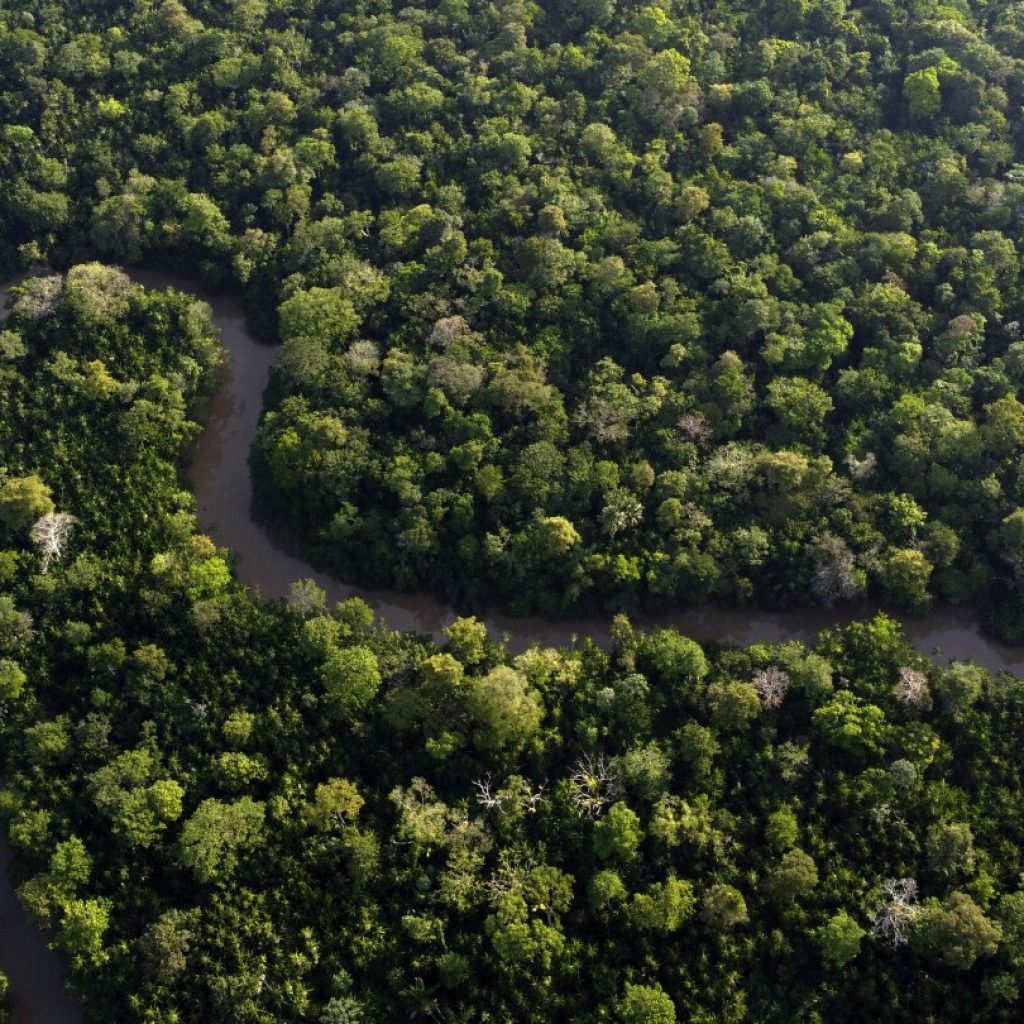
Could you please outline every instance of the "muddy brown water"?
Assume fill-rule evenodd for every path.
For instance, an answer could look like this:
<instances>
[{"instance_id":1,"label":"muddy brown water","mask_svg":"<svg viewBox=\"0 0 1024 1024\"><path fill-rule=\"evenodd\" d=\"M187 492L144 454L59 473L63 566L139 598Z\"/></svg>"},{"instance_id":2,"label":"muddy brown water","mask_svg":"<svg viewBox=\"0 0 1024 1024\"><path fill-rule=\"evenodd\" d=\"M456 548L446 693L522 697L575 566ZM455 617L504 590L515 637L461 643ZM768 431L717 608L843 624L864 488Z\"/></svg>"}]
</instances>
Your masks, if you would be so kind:
<instances>
[{"instance_id":1,"label":"muddy brown water","mask_svg":"<svg viewBox=\"0 0 1024 1024\"><path fill-rule=\"evenodd\" d=\"M318 571L284 547L252 519L250 511L251 482L248 458L276 350L257 341L248 331L240 303L234 296L208 295L196 282L160 272L131 270L131 277L148 288L173 288L199 296L209 303L227 355L188 474L197 500L200 526L217 544L233 550L240 579L267 599L284 598L294 580L310 578L325 590L331 602L361 596L388 627L441 637L445 626L458 615L456 609L428 595L360 588ZM80 1024L81 1012L65 993L66 970L62 960L47 947L45 938L29 924L5 876L11 853L7 840L0 840L0 967L10 977L15 1024ZM841 609L786 608L775 612L709 607L636 617L634 623L644 628L670 626L699 641L737 645L788 640L814 641L820 631L872 615L878 607L864 604ZM1007 646L983 635L977 618L967 609L944 607L917 619L896 615L915 647L940 661L972 660L992 670L1007 670L1024 677L1024 648ZM519 652L534 644L552 646L567 645L589 637L606 647L610 616L550 620L539 617L514 617L495 612L480 616L495 637L505 637L512 652ZM0 290L0 308L10 284Z\"/></svg>"},{"instance_id":2,"label":"muddy brown water","mask_svg":"<svg viewBox=\"0 0 1024 1024\"><path fill-rule=\"evenodd\" d=\"M201 295L210 304L228 356L191 467L191 481L198 504L200 525L217 543L234 551L240 578L267 598L284 598L295 579L312 578L325 590L331 602L357 595L367 601L382 621L394 629L412 630L440 637L445 626L458 615L454 608L428 595L359 588L317 571L296 554L290 552L250 518L251 483L248 458L276 350L255 340L248 331L239 301L231 297ZM798 608L774 612L708 607L637 617L634 623L642 627L671 626L696 640L738 645L794 639L812 642L823 629L871 616L878 608L863 604L839 610ZM976 617L966 608L937 608L919 619L895 615L918 650L941 661L970 659L992 670L1006 669L1024 675L1024 648L1009 647L983 635ZM543 646L565 645L588 636L606 646L610 617L572 618L554 621L538 617L514 617L495 612L481 616L494 636L505 636L513 653L537 643ZM173 287L202 295L193 282L153 272L133 272L134 278L149 287Z\"/></svg>"}]
</instances>

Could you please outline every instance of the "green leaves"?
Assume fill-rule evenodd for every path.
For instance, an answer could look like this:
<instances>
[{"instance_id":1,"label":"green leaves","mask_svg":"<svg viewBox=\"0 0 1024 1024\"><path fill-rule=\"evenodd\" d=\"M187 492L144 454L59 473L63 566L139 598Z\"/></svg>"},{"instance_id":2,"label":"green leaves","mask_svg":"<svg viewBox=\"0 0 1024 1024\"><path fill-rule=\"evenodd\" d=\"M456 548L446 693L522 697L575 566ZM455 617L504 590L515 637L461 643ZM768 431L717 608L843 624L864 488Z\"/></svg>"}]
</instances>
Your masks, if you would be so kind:
<instances>
[{"instance_id":1,"label":"green leaves","mask_svg":"<svg viewBox=\"0 0 1024 1024\"><path fill-rule=\"evenodd\" d=\"M368 707L380 688L381 676L377 659L374 653L366 647L356 646L337 649L331 653L320 669L320 677L326 691L330 704L340 716L346 719L353 719Z\"/></svg>"},{"instance_id":2,"label":"green leaves","mask_svg":"<svg viewBox=\"0 0 1024 1024\"><path fill-rule=\"evenodd\" d=\"M213 798L204 800L184 823L179 840L179 855L182 865L191 871L200 883L226 883L236 868L241 856L254 847L262 836L265 814L264 805L247 796L234 802L226 803Z\"/></svg>"}]
</instances>

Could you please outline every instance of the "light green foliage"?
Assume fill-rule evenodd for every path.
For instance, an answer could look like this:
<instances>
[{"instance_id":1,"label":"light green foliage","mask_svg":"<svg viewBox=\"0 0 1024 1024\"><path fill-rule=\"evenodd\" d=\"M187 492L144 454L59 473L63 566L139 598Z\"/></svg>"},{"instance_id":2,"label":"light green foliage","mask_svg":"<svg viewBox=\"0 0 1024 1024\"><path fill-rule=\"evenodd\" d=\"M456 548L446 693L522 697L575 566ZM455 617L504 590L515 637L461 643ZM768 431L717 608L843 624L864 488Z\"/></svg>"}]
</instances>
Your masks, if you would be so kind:
<instances>
[{"instance_id":1,"label":"light green foliage","mask_svg":"<svg viewBox=\"0 0 1024 1024\"><path fill-rule=\"evenodd\" d=\"M286 340L304 338L319 342L327 346L339 343L351 335L358 325L359 321L351 302L343 296L340 289L316 287L296 293L282 304L279 313L281 337Z\"/></svg>"},{"instance_id":2,"label":"light green foliage","mask_svg":"<svg viewBox=\"0 0 1024 1024\"><path fill-rule=\"evenodd\" d=\"M62 944L74 961L91 964L101 961L103 950L103 938L110 924L111 903L107 900L83 899L73 899L64 904L60 932Z\"/></svg>"},{"instance_id":3,"label":"light green foliage","mask_svg":"<svg viewBox=\"0 0 1024 1024\"><path fill-rule=\"evenodd\" d=\"M929 67L908 74L904 81L903 90L912 115L922 119L937 114L941 107L940 82L938 71L936 67Z\"/></svg>"},{"instance_id":4,"label":"light green foliage","mask_svg":"<svg viewBox=\"0 0 1024 1024\"><path fill-rule=\"evenodd\" d=\"M335 650L321 667L320 676L331 704L342 717L351 718L357 715L371 703L381 686L381 675L376 655L368 648L358 646Z\"/></svg>"},{"instance_id":5,"label":"light green foliage","mask_svg":"<svg viewBox=\"0 0 1024 1024\"><path fill-rule=\"evenodd\" d=\"M36 474L20 477L9 477L0 484L0 521L13 533L24 533L42 516L53 512L55 507L51 497L51 489Z\"/></svg>"},{"instance_id":6,"label":"light green foliage","mask_svg":"<svg viewBox=\"0 0 1024 1024\"><path fill-rule=\"evenodd\" d=\"M876 755L881 753L885 741L887 728L884 712L877 706L869 704L849 691L838 691L829 702L816 710L813 715L814 728L828 744L855 754Z\"/></svg>"},{"instance_id":7,"label":"light green foliage","mask_svg":"<svg viewBox=\"0 0 1024 1024\"><path fill-rule=\"evenodd\" d=\"M635 812L624 803L619 801L610 807L605 817L596 822L593 829L593 845L594 853L600 860L618 862L627 862L636 856L643 835L639 819Z\"/></svg>"},{"instance_id":8,"label":"light green foliage","mask_svg":"<svg viewBox=\"0 0 1024 1024\"><path fill-rule=\"evenodd\" d=\"M588 886L588 900L592 908L596 911L606 911L624 902L627 896L627 890L619 874L611 870L603 870L594 875Z\"/></svg>"},{"instance_id":9,"label":"light green foliage","mask_svg":"<svg viewBox=\"0 0 1024 1024\"><path fill-rule=\"evenodd\" d=\"M675 1024L677 1018L675 1006L669 996L658 986L650 986L627 983L624 994L617 1004L616 1011L617 1018L620 1024Z\"/></svg>"},{"instance_id":10,"label":"light green foliage","mask_svg":"<svg viewBox=\"0 0 1024 1024\"><path fill-rule=\"evenodd\" d=\"M482 662L486 655L486 646L487 634L486 627L474 617L455 619L445 630L448 640L448 646L455 657L465 665L472 667Z\"/></svg>"},{"instance_id":11,"label":"light green foliage","mask_svg":"<svg viewBox=\"0 0 1024 1024\"><path fill-rule=\"evenodd\" d=\"M93 773L90 780L93 799L98 809L110 818L113 832L129 844L145 848L152 846L172 822L182 815L184 790L177 781L161 777L160 767L151 751L144 748L124 752L109 764Z\"/></svg>"},{"instance_id":12,"label":"light green foliage","mask_svg":"<svg viewBox=\"0 0 1024 1024\"><path fill-rule=\"evenodd\" d=\"M670 630L659 630L649 635L642 646L643 655L666 681L676 689L680 691L700 683L708 672L708 662L699 644Z\"/></svg>"},{"instance_id":13,"label":"light green foliage","mask_svg":"<svg viewBox=\"0 0 1024 1024\"><path fill-rule=\"evenodd\" d=\"M17 699L21 696L27 681L26 674L18 663L12 659L0 658L0 700L12 701Z\"/></svg>"},{"instance_id":14,"label":"light green foliage","mask_svg":"<svg viewBox=\"0 0 1024 1024\"><path fill-rule=\"evenodd\" d=\"M182 828L179 843L180 856L183 866L190 870L200 883L212 883L228 879L238 864L239 857L257 843L262 833L265 813L264 806L248 797L243 797L235 802L227 803L214 799L205 799L185 822Z\"/></svg>"},{"instance_id":15,"label":"light green foliage","mask_svg":"<svg viewBox=\"0 0 1024 1024\"><path fill-rule=\"evenodd\" d=\"M766 838L770 846L777 851L786 850L796 845L799 833L799 828L796 816L791 807L785 806L771 813L768 818L766 833Z\"/></svg>"},{"instance_id":16,"label":"light green foliage","mask_svg":"<svg viewBox=\"0 0 1024 1024\"><path fill-rule=\"evenodd\" d=\"M821 929L819 939L823 959L829 967L840 968L852 961L858 954L866 931L846 911L842 910L832 916Z\"/></svg>"},{"instance_id":17,"label":"light green foliage","mask_svg":"<svg viewBox=\"0 0 1024 1024\"><path fill-rule=\"evenodd\" d=\"M307 820L315 828L325 831L337 828L354 820L358 815L365 802L354 784L343 778L333 778L317 786L311 803L307 806L305 814Z\"/></svg>"},{"instance_id":18,"label":"light green foliage","mask_svg":"<svg viewBox=\"0 0 1024 1024\"><path fill-rule=\"evenodd\" d=\"M524 675L507 666L500 666L481 678L473 680L469 685L466 700L473 724L474 742L483 750L518 749L537 732L544 714L538 693L530 688Z\"/></svg>"}]
</instances>

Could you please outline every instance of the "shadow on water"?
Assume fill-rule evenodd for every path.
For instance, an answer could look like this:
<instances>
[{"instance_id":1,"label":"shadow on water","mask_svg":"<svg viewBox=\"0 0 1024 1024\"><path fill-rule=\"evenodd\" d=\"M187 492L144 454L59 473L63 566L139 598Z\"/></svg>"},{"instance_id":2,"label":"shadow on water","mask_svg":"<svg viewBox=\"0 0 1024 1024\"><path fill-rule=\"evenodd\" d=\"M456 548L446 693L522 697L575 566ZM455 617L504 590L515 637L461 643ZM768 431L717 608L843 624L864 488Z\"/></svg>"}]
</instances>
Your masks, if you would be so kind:
<instances>
[{"instance_id":1,"label":"shadow on water","mask_svg":"<svg viewBox=\"0 0 1024 1024\"><path fill-rule=\"evenodd\" d=\"M8 872L13 855L12 847L6 839L0 839L0 966L10 981L9 1002L12 1024L81 1024L83 1017L81 1009L66 991L67 969L62 958L48 948L47 937L30 922L8 879Z\"/></svg>"}]
</instances>

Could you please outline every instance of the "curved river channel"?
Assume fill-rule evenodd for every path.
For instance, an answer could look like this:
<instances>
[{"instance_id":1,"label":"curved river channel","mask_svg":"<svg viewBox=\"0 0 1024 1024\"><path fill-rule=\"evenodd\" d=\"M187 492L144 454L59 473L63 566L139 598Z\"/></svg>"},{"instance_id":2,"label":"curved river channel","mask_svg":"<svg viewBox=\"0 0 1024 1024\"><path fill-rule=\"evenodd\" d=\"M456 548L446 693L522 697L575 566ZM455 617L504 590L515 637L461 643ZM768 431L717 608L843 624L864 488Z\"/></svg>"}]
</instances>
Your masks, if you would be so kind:
<instances>
[{"instance_id":1,"label":"curved river channel","mask_svg":"<svg viewBox=\"0 0 1024 1024\"><path fill-rule=\"evenodd\" d=\"M248 331L240 302L232 296L209 296L193 281L153 271L131 270L130 277L149 288L173 288L199 296L209 303L227 354L189 470L202 529L219 545L233 550L240 579L268 599L284 598L295 579L313 578L332 602L361 596L387 626L441 637L444 627L458 615L455 609L432 597L356 587L319 572L283 546L250 518L251 483L248 458L276 350L257 341ZM47 948L45 937L29 925L5 876L11 848L5 839L0 840L0 967L10 978L14 1024L81 1024L81 1010L65 993L66 970L60 958ZM878 608L865 604L837 610L797 608L775 612L707 607L634 618L636 626L671 626L694 639L735 645L796 639L812 643L821 630L872 615ZM896 615L916 648L939 661L972 660L991 670L1007 670L1024 677L1024 648L1003 645L983 635L976 617L967 609L944 607L916 619ZM545 646L565 645L587 636L607 646L610 616L559 620L488 613L482 616L493 636L504 636L514 653L535 643ZM0 308L7 289L0 287Z\"/></svg>"},{"instance_id":2,"label":"curved river channel","mask_svg":"<svg viewBox=\"0 0 1024 1024\"><path fill-rule=\"evenodd\" d=\"M211 306L228 355L191 466L191 482L197 499L201 526L217 543L235 552L239 577L267 598L285 597L293 580L313 577L333 602L357 595L369 603L382 621L392 628L416 631L440 637L443 629L457 614L453 608L430 596L359 588L318 572L299 556L288 551L251 519L248 455L261 412L263 395L277 351L257 341L248 333L240 303L232 297L201 295ZM820 630L870 616L878 608L861 604L840 610L799 608L776 612L706 607L635 618L635 624L645 627L668 625L697 640L738 645L792 639L813 642ZM984 636L974 615L967 609L939 608L918 619L898 617L916 648L940 661L971 659L993 670L1006 669L1024 676L1024 648L1008 647ZM598 643L607 644L610 616L551 621L538 617L514 617L492 612L482 616L493 636L506 636L511 650L517 653L534 643L549 646L569 644L575 638L591 637ZM196 293L195 283L152 272L133 272L132 277L149 287L174 287Z\"/></svg>"}]
</instances>

